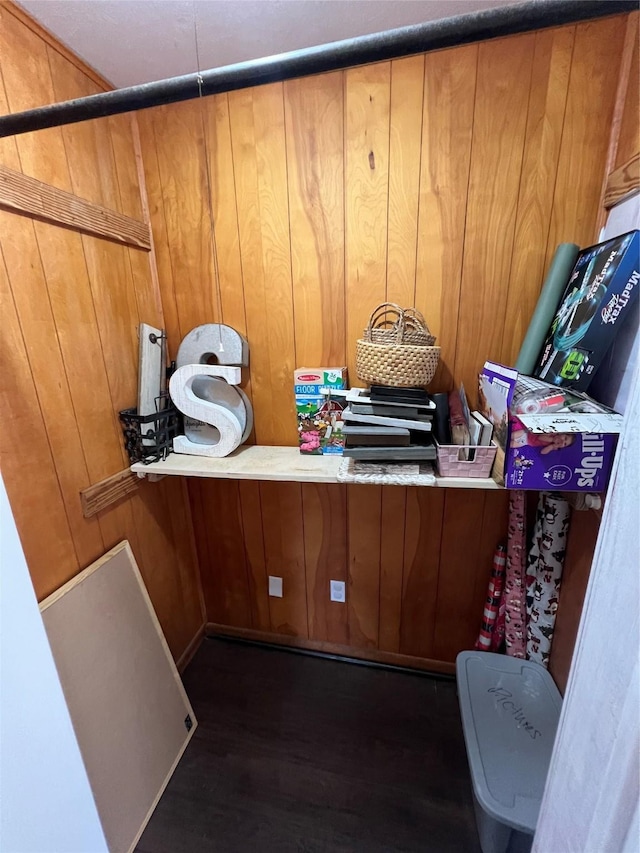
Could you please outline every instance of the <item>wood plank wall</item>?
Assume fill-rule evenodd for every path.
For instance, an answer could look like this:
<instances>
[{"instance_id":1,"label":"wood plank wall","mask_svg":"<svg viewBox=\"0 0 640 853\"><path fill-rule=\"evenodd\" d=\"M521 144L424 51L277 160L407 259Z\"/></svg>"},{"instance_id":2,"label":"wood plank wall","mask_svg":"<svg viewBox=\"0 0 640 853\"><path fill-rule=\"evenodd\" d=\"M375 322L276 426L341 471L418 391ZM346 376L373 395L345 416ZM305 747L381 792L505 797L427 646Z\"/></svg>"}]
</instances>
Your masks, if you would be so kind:
<instances>
[{"instance_id":1,"label":"wood plank wall","mask_svg":"<svg viewBox=\"0 0 640 853\"><path fill-rule=\"evenodd\" d=\"M294 444L297 433L291 378L294 367L346 364L355 383L354 346L372 308L387 298L422 309L442 348L442 362L431 390L447 390L462 381L473 399L477 372L487 357L512 364L537 299L546 268L558 242L593 243L626 27L624 15L225 94L139 113L144 164L166 321L172 352L193 325L222 320L249 337L252 361L246 387L255 407L255 440L262 444ZM504 495L415 489L199 481L189 485L209 621L239 629L277 633L306 641L344 643L373 655L380 649L448 662L475 639L492 552L505 527ZM348 580L347 606L328 602L328 579ZM268 598L266 587L268 573L284 577L284 599ZM210 225L207 170L210 175L214 230Z\"/></svg>"},{"instance_id":2,"label":"wood plank wall","mask_svg":"<svg viewBox=\"0 0 640 853\"><path fill-rule=\"evenodd\" d=\"M601 512L589 511L573 511L567 546L567 550L550 663L550 670L558 687L563 693L566 687L584 601L601 520ZM605 185L618 168L640 154L640 61L638 38L638 28L640 13L635 12L628 16L625 49L622 56L622 65L609 150L608 164L609 172L604 181ZM630 53L628 66L625 60L626 50ZM603 209L601 213L604 224L607 211Z\"/></svg>"},{"instance_id":3,"label":"wood plank wall","mask_svg":"<svg viewBox=\"0 0 640 853\"><path fill-rule=\"evenodd\" d=\"M624 91L620 93L622 98L620 121L615 142L615 152L611 160L611 171L614 171L640 153L640 48L639 35L640 13L636 12L629 16L627 31L627 47L631 46L631 58Z\"/></svg>"},{"instance_id":4,"label":"wood plank wall","mask_svg":"<svg viewBox=\"0 0 640 853\"><path fill-rule=\"evenodd\" d=\"M135 404L137 389L137 324L142 320L162 327L163 319L148 253L0 210L1 396L4 414L0 442L2 472L38 599L44 598L118 542L129 538L172 652L179 659L204 622L191 521L185 485L169 479L157 485L144 484L127 500L90 519L83 518L79 491L128 466L116 412ZM0 141L0 162L14 170L138 220L144 217L134 140L137 128L128 115L62 128L56 128ZM104 90L105 84L12 4L0 4L0 112L16 111Z\"/></svg>"}]
</instances>

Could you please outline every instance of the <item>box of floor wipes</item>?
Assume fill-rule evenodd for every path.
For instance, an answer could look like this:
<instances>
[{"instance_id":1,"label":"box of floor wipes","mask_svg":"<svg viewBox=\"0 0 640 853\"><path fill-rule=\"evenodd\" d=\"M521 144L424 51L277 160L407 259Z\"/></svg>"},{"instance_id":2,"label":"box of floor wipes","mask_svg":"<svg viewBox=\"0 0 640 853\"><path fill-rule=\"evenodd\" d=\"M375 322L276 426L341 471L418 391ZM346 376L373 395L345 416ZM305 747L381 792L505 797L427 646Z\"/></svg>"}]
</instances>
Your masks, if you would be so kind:
<instances>
[{"instance_id":1,"label":"box of floor wipes","mask_svg":"<svg viewBox=\"0 0 640 853\"><path fill-rule=\"evenodd\" d=\"M294 373L294 387L298 424L298 434L300 453L316 455L342 454L344 446L342 434L342 413L346 405L345 398L347 386L347 367L336 368L299 368Z\"/></svg>"}]
</instances>

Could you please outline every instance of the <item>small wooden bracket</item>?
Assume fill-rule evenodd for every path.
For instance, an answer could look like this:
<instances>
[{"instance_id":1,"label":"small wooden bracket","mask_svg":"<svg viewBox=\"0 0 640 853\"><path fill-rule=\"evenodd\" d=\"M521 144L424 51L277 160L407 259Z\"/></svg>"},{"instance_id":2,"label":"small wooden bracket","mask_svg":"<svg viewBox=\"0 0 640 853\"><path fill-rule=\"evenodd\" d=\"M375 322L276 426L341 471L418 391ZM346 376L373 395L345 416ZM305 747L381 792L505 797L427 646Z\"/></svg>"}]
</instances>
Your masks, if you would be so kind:
<instances>
[{"instance_id":1,"label":"small wooden bracket","mask_svg":"<svg viewBox=\"0 0 640 853\"><path fill-rule=\"evenodd\" d=\"M124 470L89 487L80 491L80 496L83 514L85 518L90 518L105 510L138 490L138 477L128 469Z\"/></svg>"}]
</instances>

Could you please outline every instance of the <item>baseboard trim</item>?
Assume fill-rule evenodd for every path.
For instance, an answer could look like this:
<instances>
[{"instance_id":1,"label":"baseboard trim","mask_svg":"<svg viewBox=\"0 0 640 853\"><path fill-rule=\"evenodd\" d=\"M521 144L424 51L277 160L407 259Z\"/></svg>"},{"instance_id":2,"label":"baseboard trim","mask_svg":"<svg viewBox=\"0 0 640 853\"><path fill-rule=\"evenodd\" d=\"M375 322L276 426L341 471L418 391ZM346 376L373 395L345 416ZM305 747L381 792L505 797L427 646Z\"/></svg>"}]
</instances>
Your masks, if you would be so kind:
<instances>
[{"instance_id":1,"label":"baseboard trim","mask_svg":"<svg viewBox=\"0 0 640 853\"><path fill-rule=\"evenodd\" d=\"M191 661L196 653L202 642L207 631L207 623L203 623L198 630L176 662L176 667L181 674Z\"/></svg>"},{"instance_id":2,"label":"baseboard trim","mask_svg":"<svg viewBox=\"0 0 640 853\"><path fill-rule=\"evenodd\" d=\"M454 675L456 664L440 661L378 650L311 640L304 638L208 622L205 627L205 636L238 639L273 646L281 646L293 650L308 651L328 656L342 658L356 662L364 662L398 668L415 670L442 675Z\"/></svg>"}]
</instances>

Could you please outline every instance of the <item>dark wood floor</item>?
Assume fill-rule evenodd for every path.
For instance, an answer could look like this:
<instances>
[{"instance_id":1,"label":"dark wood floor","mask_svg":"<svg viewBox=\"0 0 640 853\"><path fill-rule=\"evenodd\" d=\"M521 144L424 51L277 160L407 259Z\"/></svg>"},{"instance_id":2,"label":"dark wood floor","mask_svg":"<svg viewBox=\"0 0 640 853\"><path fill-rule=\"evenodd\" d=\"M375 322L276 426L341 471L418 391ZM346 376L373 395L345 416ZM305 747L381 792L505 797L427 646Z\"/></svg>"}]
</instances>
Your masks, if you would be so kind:
<instances>
[{"instance_id":1,"label":"dark wood floor","mask_svg":"<svg viewBox=\"0 0 640 853\"><path fill-rule=\"evenodd\" d=\"M139 843L137 853L203 853L207 851L271 853L394 853L398 851L427 851L437 853L479 853L472 806L470 783L454 683L417 675L386 671L218 640L206 640L185 673L184 683L200 724Z\"/></svg>"}]
</instances>

